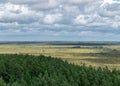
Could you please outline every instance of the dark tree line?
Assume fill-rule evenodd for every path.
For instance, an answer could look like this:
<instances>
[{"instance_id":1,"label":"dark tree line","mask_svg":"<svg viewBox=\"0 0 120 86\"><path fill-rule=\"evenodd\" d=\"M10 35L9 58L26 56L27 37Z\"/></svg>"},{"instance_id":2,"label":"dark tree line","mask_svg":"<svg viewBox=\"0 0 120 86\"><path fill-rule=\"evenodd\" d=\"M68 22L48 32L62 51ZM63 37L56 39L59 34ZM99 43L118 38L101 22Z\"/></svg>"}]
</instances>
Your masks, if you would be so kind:
<instances>
[{"instance_id":1,"label":"dark tree line","mask_svg":"<svg viewBox=\"0 0 120 86\"><path fill-rule=\"evenodd\" d=\"M46 57L42 55L38 56L28 55L19 55L15 54L17 55L0 55L0 86L120 86L120 71L114 69L112 71L107 68L100 68L96 69L92 67L78 66L72 64L68 64L68 63L63 61L60 59L53 58L49 57Z\"/></svg>"}]
</instances>

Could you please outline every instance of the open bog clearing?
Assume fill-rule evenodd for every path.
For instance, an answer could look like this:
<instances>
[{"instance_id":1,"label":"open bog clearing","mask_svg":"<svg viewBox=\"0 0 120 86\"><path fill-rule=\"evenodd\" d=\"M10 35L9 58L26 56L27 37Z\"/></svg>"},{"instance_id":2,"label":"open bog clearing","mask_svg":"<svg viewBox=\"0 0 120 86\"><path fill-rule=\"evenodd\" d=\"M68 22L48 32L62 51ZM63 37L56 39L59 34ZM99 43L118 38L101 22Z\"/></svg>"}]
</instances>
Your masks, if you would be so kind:
<instances>
[{"instance_id":1,"label":"open bog clearing","mask_svg":"<svg viewBox=\"0 0 120 86\"><path fill-rule=\"evenodd\" d=\"M103 67L108 66L110 68L115 68L120 69L120 45L111 45L95 46L87 46L65 45L49 45L33 44L29 44L25 45L23 44L19 45L15 44L1 44L0 47L0 54L28 54L39 55L41 54L54 57L58 58L62 58L62 59L67 61L71 63L73 63L79 65L84 65L88 66L91 65L95 67L100 67L98 66Z\"/></svg>"}]
</instances>

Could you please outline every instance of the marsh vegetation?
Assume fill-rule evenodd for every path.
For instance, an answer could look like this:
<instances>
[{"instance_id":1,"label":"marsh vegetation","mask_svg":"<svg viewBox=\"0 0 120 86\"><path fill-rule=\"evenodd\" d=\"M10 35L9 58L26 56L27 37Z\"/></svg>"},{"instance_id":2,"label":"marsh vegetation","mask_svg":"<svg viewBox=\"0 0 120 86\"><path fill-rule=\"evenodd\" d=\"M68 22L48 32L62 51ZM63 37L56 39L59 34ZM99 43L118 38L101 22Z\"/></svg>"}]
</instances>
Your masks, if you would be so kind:
<instances>
[{"instance_id":1,"label":"marsh vegetation","mask_svg":"<svg viewBox=\"0 0 120 86\"><path fill-rule=\"evenodd\" d=\"M41 43L43 44L36 43L34 44L27 43L29 44L1 44L0 47L0 53L3 54L30 54L35 55L37 56L41 54L47 56L51 56L56 58L60 58L64 60L65 61L69 61L67 62L72 63L78 65L83 65L83 64L87 66L91 65L95 67L106 67L106 66L111 69L117 68L115 69L120 69L120 46L119 44L115 45L105 44L98 44L100 45L95 44L94 46L90 44L85 45L75 44L74 45L68 44L69 45L64 44L60 45L58 43L55 45L54 43L48 44Z\"/></svg>"}]
</instances>

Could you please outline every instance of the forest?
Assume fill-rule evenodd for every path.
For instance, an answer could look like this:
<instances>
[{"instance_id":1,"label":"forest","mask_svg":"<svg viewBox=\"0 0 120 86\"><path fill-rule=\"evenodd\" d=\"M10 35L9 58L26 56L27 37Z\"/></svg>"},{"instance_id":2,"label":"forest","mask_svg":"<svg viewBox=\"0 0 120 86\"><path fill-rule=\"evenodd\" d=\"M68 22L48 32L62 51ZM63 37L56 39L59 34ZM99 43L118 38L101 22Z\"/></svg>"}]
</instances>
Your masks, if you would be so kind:
<instances>
[{"instance_id":1,"label":"forest","mask_svg":"<svg viewBox=\"0 0 120 86\"><path fill-rule=\"evenodd\" d=\"M50 56L45 56L41 55L37 56L25 54L26 55L20 54L1 54L0 57L0 86L120 86L120 70L116 70L116 69L111 70L108 68L107 67L103 68L99 67L100 68L95 68L91 66L87 67L84 65L80 66L68 63L67 61L64 61L58 58L53 58Z\"/></svg>"}]
</instances>

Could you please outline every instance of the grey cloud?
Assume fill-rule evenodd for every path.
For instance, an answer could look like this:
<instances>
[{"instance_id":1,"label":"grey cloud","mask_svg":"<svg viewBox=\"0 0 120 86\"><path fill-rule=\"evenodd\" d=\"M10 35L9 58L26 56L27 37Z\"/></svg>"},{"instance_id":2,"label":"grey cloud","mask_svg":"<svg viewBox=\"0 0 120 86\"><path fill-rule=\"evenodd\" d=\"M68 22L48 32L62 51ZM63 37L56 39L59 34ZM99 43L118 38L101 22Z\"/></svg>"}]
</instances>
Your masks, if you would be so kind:
<instances>
[{"instance_id":1,"label":"grey cloud","mask_svg":"<svg viewBox=\"0 0 120 86\"><path fill-rule=\"evenodd\" d=\"M102 7L101 6L103 0L30 0L8 0L3 3L3 0L0 3L0 31L2 31L18 33L24 32L29 33L39 33L43 31L44 32L58 33L60 36L62 33L66 34L66 36L73 33L74 37L76 35L74 34L84 35L87 33L91 34L95 33L106 34L103 32L116 34L118 31L120 27L120 6L118 3L110 4L106 5Z\"/></svg>"},{"instance_id":2,"label":"grey cloud","mask_svg":"<svg viewBox=\"0 0 120 86\"><path fill-rule=\"evenodd\" d=\"M62 14L58 13L56 14L48 14L44 17L43 22L47 24L51 24L59 22L62 18Z\"/></svg>"},{"instance_id":3,"label":"grey cloud","mask_svg":"<svg viewBox=\"0 0 120 86\"><path fill-rule=\"evenodd\" d=\"M0 22L1 22L5 23L4 22L8 23L12 22L25 23L30 23L38 21L43 17L43 12L39 12L41 11L37 12L33 10L30 10L29 8L23 5L16 5L9 3L5 3L7 4L0 4L0 14L1 12L0 17Z\"/></svg>"},{"instance_id":4,"label":"grey cloud","mask_svg":"<svg viewBox=\"0 0 120 86\"><path fill-rule=\"evenodd\" d=\"M59 3L58 2L57 0L31 0L33 1L27 0L7 0L7 1L12 3L15 4L23 4L28 6L32 9L36 10L40 10L51 9L57 7Z\"/></svg>"},{"instance_id":5,"label":"grey cloud","mask_svg":"<svg viewBox=\"0 0 120 86\"><path fill-rule=\"evenodd\" d=\"M50 0L6 0L9 2L16 4L30 4L43 3L48 2Z\"/></svg>"}]
</instances>

